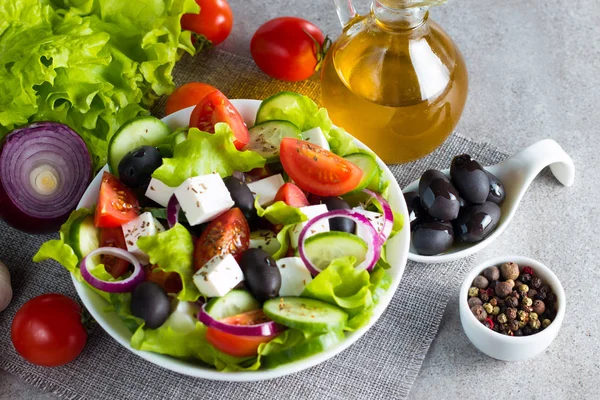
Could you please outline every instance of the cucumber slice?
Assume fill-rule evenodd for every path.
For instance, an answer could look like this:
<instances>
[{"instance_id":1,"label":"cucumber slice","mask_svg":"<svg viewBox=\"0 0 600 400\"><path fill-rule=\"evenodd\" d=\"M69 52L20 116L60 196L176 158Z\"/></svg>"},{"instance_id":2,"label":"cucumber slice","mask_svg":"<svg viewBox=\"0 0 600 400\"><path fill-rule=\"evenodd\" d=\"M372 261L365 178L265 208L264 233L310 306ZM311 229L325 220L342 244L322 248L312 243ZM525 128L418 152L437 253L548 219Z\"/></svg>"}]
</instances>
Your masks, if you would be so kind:
<instances>
[{"instance_id":1,"label":"cucumber slice","mask_svg":"<svg viewBox=\"0 0 600 400\"><path fill-rule=\"evenodd\" d=\"M273 120L284 120L289 121L300 129L304 128L305 116L300 105L299 105L303 100L302 96L297 93L284 91L276 94L263 100L257 112L256 123L257 124Z\"/></svg>"},{"instance_id":2,"label":"cucumber slice","mask_svg":"<svg viewBox=\"0 0 600 400\"><path fill-rule=\"evenodd\" d=\"M264 313L275 322L293 328L299 329L305 332L323 332L340 331L345 328L348 316L343 310L336 306L316 299L296 297L281 297L265 301L263 308Z\"/></svg>"},{"instance_id":3,"label":"cucumber slice","mask_svg":"<svg viewBox=\"0 0 600 400\"><path fill-rule=\"evenodd\" d=\"M251 150L266 158L268 163L279 161L279 149L281 140L285 137L301 138L301 132L295 125L287 121L278 121L273 120L258 124L249 129L250 137L250 141L244 150Z\"/></svg>"},{"instance_id":4,"label":"cucumber slice","mask_svg":"<svg viewBox=\"0 0 600 400\"><path fill-rule=\"evenodd\" d=\"M335 331L316 336L289 348L280 351L275 353L264 356L261 358L262 366L269 369L305 358L324 351L341 342L346 337L342 331Z\"/></svg>"},{"instance_id":5,"label":"cucumber slice","mask_svg":"<svg viewBox=\"0 0 600 400\"><path fill-rule=\"evenodd\" d=\"M363 172L363 176L357 187L353 191L360 191L366 188L370 184L372 180L376 178L379 174L380 169L375 158L369 154L365 153L356 153L343 157L347 160L351 162L360 168Z\"/></svg>"},{"instance_id":6,"label":"cucumber slice","mask_svg":"<svg viewBox=\"0 0 600 400\"><path fill-rule=\"evenodd\" d=\"M250 311L255 310L260 308L260 304L249 292L242 290L232 290L224 296L210 300L207 304L205 310L209 315L218 320Z\"/></svg>"},{"instance_id":7,"label":"cucumber slice","mask_svg":"<svg viewBox=\"0 0 600 400\"><path fill-rule=\"evenodd\" d=\"M99 230L94 225L94 220L92 216L85 216L80 218L73 223L69 232L69 242L75 253L80 259L84 257L92 251L99 248Z\"/></svg>"},{"instance_id":8,"label":"cucumber slice","mask_svg":"<svg viewBox=\"0 0 600 400\"><path fill-rule=\"evenodd\" d=\"M120 161L128 152L145 145L158 146L171 133L166 124L159 119L151 116L146 116L133 119L125 124L114 134L110 140L108 148L108 162L112 173L118 176L118 166Z\"/></svg>"},{"instance_id":9,"label":"cucumber slice","mask_svg":"<svg viewBox=\"0 0 600 400\"><path fill-rule=\"evenodd\" d=\"M274 255L280 249L281 245L278 240L275 232L268 230L259 230L250 233L249 244L249 248L256 248L261 249L272 255Z\"/></svg>"},{"instance_id":10,"label":"cucumber slice","mask_svg":"<svg viewBox=\"0 0 600 400\"><path fill-rule=\"evenodd\" d=\"M351 233L335 231L321 232L307 238L304 244L305 254L320 271L327 268L330 263L337 258L348 256L354 256L357 260L356 266L365 260L368 249L367 245L363 239Z\"/></svg>"}]
</instances>

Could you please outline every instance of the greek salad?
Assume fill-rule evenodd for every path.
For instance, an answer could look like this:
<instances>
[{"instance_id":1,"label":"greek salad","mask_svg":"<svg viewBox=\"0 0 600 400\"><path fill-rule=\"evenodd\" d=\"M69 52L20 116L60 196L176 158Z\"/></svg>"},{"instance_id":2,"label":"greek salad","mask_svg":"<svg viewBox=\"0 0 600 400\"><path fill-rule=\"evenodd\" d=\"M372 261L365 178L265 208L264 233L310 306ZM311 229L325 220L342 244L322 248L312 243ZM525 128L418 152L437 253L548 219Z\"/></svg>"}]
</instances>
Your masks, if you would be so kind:
<instances>
[{"instance_id":1,"label":"greek salad","mask_svg":"<svg viewBox=\"0 0 600 400\"><path fill-rule=\"evenodd\" d=\"M367 324L380 296L391 284L385 253L387 240L402 228L403 219L392 211L386 200L388 184L372 153L358 149L350 135L331 124L326 112L305 96L289 92L279 93L261 102L254 126L248 128L231 102L218 90L206 95L193 109L188 127L172 131L159 118L139 117L125 124L111 140L96 204L92 209L81 208L73 212L60 231L60 239L44 243L33 260L55 259L78 279L104 298L132 332L131 347L205 363L223 371L250 370L273 368L323 351L343 340L345 334Z\"/></svg>"}]
</instances>

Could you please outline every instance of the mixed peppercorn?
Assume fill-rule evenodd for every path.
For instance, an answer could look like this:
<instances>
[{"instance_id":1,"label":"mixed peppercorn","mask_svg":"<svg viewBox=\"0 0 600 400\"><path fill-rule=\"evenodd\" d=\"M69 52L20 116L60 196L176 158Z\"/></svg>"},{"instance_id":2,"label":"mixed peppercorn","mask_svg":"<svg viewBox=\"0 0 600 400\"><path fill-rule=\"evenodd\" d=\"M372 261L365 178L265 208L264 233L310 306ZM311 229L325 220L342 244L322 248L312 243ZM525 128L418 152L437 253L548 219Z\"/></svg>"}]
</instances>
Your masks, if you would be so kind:
<instances>
[{"instance_id":1,"label":"mixed peppercorn","mask_svg":"<svg viewBox=\"0 0 600 400\"><path fill-rule=\"evenodd\" d=\"M487 268L475 278L468 293L468 304L474 316L485 326L499 333L511 336L528 336L541 331L549 326L556 317L557 309L557 302L556 297L549 285L545 284L541 278L537 277L531 267L519 267L516 263L506 262L499 267L493 266Z\"/></svg>"}]
</instances>

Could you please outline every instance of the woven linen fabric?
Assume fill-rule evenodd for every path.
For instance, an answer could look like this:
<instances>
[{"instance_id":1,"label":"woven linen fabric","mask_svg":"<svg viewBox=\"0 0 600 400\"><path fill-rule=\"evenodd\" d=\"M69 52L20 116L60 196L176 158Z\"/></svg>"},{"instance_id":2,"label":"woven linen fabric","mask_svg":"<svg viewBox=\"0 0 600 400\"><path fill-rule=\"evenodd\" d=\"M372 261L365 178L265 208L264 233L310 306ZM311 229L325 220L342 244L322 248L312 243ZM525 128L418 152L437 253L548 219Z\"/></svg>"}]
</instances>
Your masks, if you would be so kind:
<instances>
[{"instance_id":1,"label":"woven linen fabric","mask_svg":"<svg viewBox=\"0 0 600 400\"><path fill-rule=\"evenodd\" d=\"M177 399L200 398L205 400L218 399L391 399L406 398L438 329L447 303L455 293L470 265L471 258L444 264L428 265L409 262L394 297L379 321L356 343L335 357L310 369L274 380L250 383L220 382L191 378L163 369L140 358L121 346L97 325L93 327L86 346L80 357L66 366L51 368L38 367L25 362L15 351L10 340L10 325L15 313L28 300L43 293L58 292L77 298L68 272L55 262L32 263L31 259L41 244L55 235L33 236L15 230L0 221L0 260L8 266L13 282L14 298L8 309L0 313L0 367L40 389L67 399ZM282 90L297 91L318 99L319 95L318 81L314 80L291 84L272 80L257 70L252 61L221 51L212 51L193 58L181 59L174 73L176 84L192 81L202 81L215 85L231 98L263 98ZM478 143L454 133L436 152L414 163L390 166L401 188L418 177L428 168L447 168L453 156L467 152L486 166L501 161L506 155L487 144ZM164 104L163 98L152 111L160 117Z\"/></svg>"}]
</instances>

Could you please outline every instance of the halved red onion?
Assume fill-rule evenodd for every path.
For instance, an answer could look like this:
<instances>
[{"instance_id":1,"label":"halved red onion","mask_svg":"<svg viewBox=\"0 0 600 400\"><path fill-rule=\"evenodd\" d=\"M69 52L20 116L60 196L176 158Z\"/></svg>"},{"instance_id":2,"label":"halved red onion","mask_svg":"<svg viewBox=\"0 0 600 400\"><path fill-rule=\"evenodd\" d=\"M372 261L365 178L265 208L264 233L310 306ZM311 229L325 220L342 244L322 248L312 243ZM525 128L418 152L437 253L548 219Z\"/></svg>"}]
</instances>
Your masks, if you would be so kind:
<instances>
[{"instance_id":1,"label":"halved red onion","mask_svg":"<svg viewBox=\"0 0 600 400\"><path fill-rule=\"evenodd\" d=\"M170 198L168 203L166 213L167 211L167 222L169 229L178 223L180 209L181 209L180 205L174 193Z\"/></svg>"},{"instance_id":2,"label":"halved red onion","mask_svg":"<svg viewBox=\"0 0 600 400\"><path fill-rule=\"evenodd\" d=\"M364 189L363 192L368 194L377 200L380 204L383 211L384 221L383 227L379 233L381 238L382 243L385 243L389 237L393 228L394 216L391 208L388 202L379 194L367 189Z\"/></svg>"},{"instance_id":3,"label":"halved red onion","mask_svg":"<svg viewBox=\"0 0 600 400\"><path fill-rule=\"evenodd\" d=\"M365 260L355 268L360 270L365 269L370 272L379 259L381 254L382 243L379 235L367 217L357 211L345 209L333 210L310 219L300 233L298 243L298 251L301 258L306 266L313 275L318 275L321 271L309 258L306 254L304 245L308 235L307 234L312 228L317 223L324 219L329 219L337 217L343 217L353 220L356 224L360 224L365 228L363 231L367 237L362 239L366 242L368 248Z\"/></svg>"},{"instance_id":4,"label":"halved red onion","mask_svg":"<svg viewBox=\"0 0 600 400\"><path fill-rule=\"evenodd\" d=\"M92 175L92 164L89 152L83 140L68 126L52 122L40 122L13 131L6 136L0 155L0 214L5 221L16 228L31 233L45 233L55 231L64 223L86 190Z\"/></svg>"},{"instance_id":5,"label":"halved red onion","mask_svg":"<svg viewBox=\"0 0 600 400\"><path fill-rule=\"evenodd\" d=\"M199 321L206 325L208 327L213 328L232 335L249 336L272 336L286 329L284 326L278 324L273 321L270 321L254 325L232 325L215 319L205 311L206 304L204 304L201 309L198 316Z\"/></svg>"},{"instance_id":6,"label":"halved red onion","mask_svg":"<svg viewBox=\"0 0 600 400\"><path fill-rule=\"evenodd\" d=\"M112 247L101 247L94 250L84 257L80 265L81 274L84 280L97 289L109 293L120 293L131 292L139 283L143 282L145 278L145 274L142 266L135 256L123 249ZM102 280L92 275L89 269L92 263L92 259L99 255L110 255L128 261L133 265L134 269L130 277L120 281L109 282Z\"/></svg>"}]
</instances>

